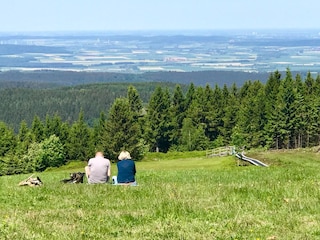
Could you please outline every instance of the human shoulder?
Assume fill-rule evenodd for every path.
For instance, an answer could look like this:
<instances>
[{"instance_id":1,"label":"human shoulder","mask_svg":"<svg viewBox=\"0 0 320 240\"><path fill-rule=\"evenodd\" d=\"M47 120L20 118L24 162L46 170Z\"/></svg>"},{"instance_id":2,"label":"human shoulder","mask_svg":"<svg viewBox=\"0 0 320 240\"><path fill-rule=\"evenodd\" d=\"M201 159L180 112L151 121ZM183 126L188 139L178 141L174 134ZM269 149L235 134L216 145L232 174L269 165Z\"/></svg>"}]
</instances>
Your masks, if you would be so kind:
<instances>
[{"instance_id":1,"label":"human shoulder","mask_svg":"<svg viewBox=\"0 0 320 240\"><path fill-rule=\"evenodd\" d=\"M94 158L90 158L88 161L88 165L90 166L94 161Z\"/></svg>"},{"instance_id":2,"label":"human shoulder","mask_svg":"<svg viewBox=\"0 0 320 240\"><path fill-rule=\"evenodd\" d=\"M110 164L110 160L107 158L103 157L99 160L101 161L105 163L106 163Z\"/></svg>"},{"instance_id":3,"label":"human shoulder","mask_svg":"<svg viewBox=\"0 0 320 240\"><path fill-rule=\"evenodd\" d=\"M124 162L122 163L128 165L129 164L134 165L135 164L134 160L130 159L126 159L118 162Z\"/></svg>"}]
</instances>

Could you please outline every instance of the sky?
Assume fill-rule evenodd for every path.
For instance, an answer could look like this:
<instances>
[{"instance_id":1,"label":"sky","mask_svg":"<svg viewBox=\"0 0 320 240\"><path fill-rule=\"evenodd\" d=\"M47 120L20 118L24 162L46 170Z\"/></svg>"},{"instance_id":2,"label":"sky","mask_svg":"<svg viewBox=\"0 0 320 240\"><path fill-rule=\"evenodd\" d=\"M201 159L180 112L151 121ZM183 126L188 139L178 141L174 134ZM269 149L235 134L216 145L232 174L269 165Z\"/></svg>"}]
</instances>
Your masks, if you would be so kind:
<instances>
[{"instance_id":1,"label":"sky","mask_svg":"<svg viewBox=\"0 0 320 240\"><path fill-rule=\"evenodd\" d=\"M75 31L124 31L173 30L212 30L245 29L320 29L318 17L320 6L320 0L195 0L11 0L1 2L0 12L0 32Z\"/></svg>"}]
</instances>

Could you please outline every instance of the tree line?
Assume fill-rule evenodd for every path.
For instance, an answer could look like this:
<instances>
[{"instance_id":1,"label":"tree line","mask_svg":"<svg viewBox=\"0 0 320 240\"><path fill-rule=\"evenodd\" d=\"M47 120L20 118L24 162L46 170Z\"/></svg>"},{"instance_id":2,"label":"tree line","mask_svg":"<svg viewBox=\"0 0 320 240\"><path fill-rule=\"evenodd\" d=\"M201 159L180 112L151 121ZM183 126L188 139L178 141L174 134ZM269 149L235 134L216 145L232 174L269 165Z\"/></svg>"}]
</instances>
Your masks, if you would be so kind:
<instances>
[{"instance_id":1,"label":"tree line","mask_svg":"<svg viewBox=\"0 0 320 240\"><path fill-rule=\"evenodd\" d=\"M99 117L90 125L85 120L86 111L79 111L77 120L71 123L62 120L58 114L48 115L42 121L36 114L30 126L23 120L17 133L4 122L0 122L0 175L13 174L37 171L42 171L50 167L58 167L71 160L86 160L98 150L103 151L108 158L115 160L119 152L124 149L130 151L135 160L141 160L146 152L189 151L200 150L233 144L239 148L249 148L284 149L309 147L319 145L320 139L320 79L319 74L315 79L309 72L304 80L298 73L294 77L288 68L284 75L277 71L271 73L266 83L262 83L258 80L253 81L249 80L239 87L234 84L229 87L209 86L196 86L191 82L184 92L178 83L171 92L167 87L159 85L153 91L147 103L143 102L139 93L133 85L128 86L126 96L116 98L107 112L101 111Z\"/></svg>"},{"instance_id":2,"label":"tree line","mask_svg":"<svg viewBox=\"0 0 320 240\"><path fill-rule=\"evenodd\" d=\"M125 96L130 83L102 83L79 85L70 87L42 88L34 88L34 85L23 85L21 81L17 86L13 86L0 89L0 120L10 124L17 132L22 120L26 121L29 126L32 122L35 115L43 119L48 115L52 116L57 113L61 117L62 121L67 121L71 124L78 119L78 115L81 109L85 112L85 121L92 127L94 119L98 118L101 111L108 112L115 98ZM161 84L161 86L166 87L171 91L174 89L175 85L174 83L139 82L134 84L135 88L139 91L140 96L143 102L147 102L151 95L157 85ZM181 85L184 90L187 88L187 85Z\"/></svg>"},{"instance_id":3,"label":"tree line","mask_svg":"<svg viewBox=\"0 0 320 240\"><path fill-rule=\"evenodd\" d=\"M0 88L11 86L12 87L21 87L22 84L27 87L38 88L44 87L49 88L63 86L73 86L86 84L105 83L116 83L159 82L169 82L179 84L190 84L191 82L198 86L199 85L205 86L207 82L213 86L216 84L220 85L221 83L231 85L234 81L241 85L246 81L250 79L259 79L264 83L267 79L269 74L266 72L257 73L253 72L233 71L223 70L213 70L184 72L167 71L151 72L145 72L140 74L132 73L106 72L85 72L69 71L39 70L37 71L0 71ZM4 59L8 62L7 58Z\"/></svg>"}]
</instances>

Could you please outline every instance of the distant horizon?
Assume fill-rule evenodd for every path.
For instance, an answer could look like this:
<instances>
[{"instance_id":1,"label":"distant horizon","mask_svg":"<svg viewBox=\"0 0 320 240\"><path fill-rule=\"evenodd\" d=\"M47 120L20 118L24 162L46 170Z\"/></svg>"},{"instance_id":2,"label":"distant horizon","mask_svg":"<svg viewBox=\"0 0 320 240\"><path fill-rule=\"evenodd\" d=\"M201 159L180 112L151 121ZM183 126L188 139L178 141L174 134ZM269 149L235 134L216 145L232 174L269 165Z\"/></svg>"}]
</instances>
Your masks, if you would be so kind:
<instances>
[{"instance_id":1,"label":"distant horizon","mask_svg":"<svg viewBox=\"0 0 320 240\"><path fill-rule=\"evenodd\" d=\"M93 35L106 34L110 35L115 34L124 35L128 34L128 35L140 33L141 34L151 34L164 33L171 34L192 35L196 33L200 35L207 35L215 33L234 34L232 33L245 34L274 33L295 33L314 32L320 36L320 27L318 28L264 28L253 28L233 29L229 28L221 29L163 29L154 29L132 30L62 30L30 31L0 31L0 36L25 35L50 35L81 34L88 35L92 34Z\"/></svg>"},{"instance_id":2,"label":"distant horizon","mask_svg":"<svg viewBox=\"0 0 320 240\"><path fill-rule=\"evenodd\" d=\"M242 31L238 29L234 31L230 30L218 31L185 31L181 30L177 31L127 31L97 32L93 31L77 32L25 33L15 34L0 34L0 48L1 52L0 71L15 70L56 70L93 71L98 72L105 71L112 72L139 73L149 71L172 71L181 72L211 70L237 70L253 72L271 71L275 69L284 70L289 67L293 70L315 72L319 73L320 66L319 59L320 34L318 30L248 30Z\"/></svg>"}]
</instances>

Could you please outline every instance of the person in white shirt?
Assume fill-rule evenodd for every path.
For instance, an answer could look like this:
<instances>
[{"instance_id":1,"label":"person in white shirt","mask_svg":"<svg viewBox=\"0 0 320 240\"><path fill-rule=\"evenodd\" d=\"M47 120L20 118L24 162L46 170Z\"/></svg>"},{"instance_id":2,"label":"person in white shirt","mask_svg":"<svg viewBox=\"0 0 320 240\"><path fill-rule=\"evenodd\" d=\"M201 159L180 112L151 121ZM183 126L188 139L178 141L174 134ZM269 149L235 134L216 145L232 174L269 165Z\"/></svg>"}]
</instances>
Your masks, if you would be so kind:
<instances>
[{"instance_id":1,"label":"person in white shirt","mask_svg":"<svg viewBox=\"0 0 320 240\"><path fill-rule=\"evenodd\" d=\"M97 152L94 158L89 159L88 164L89 165L85 167L85 171L87 179L88 179L88 183L92 184L101 183L107 183L109 180L111 173L111 167L110 160L104 157L103 153L101 152Z\"/></svg>"}]
</instances>

